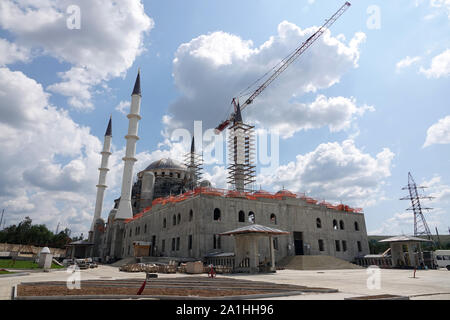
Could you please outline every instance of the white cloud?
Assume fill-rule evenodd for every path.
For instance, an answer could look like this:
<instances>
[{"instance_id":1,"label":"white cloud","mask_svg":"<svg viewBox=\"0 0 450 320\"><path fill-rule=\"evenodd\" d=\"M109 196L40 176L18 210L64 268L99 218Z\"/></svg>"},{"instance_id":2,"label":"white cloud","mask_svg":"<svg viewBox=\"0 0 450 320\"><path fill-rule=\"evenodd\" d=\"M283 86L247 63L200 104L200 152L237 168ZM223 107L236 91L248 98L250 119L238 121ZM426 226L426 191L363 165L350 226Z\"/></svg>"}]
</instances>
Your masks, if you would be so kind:
<instances>
[{"instance_id":1,"label":"white cloud","mask_svg":"<svg viewBox=\"0 0 450 320\"><path fill-rule=\"evenodd\" d=\"M422 67L420 68L420 72L424 74L427 78L435 78L446 77L450 75L450 49L446 49L445 51L438 55L432 58L431 64L430 68L426 69Z\"/></svg>"},{"instance_id":2,"label":"white cloud","mask_svg":"<svg viewBox=\"0 0 450 320\"><path fill-rule=\"evenodd\" d=\"M227 177L228 173L227 169L223 166L213 166L212 169L212 173L204 171L206 172L203 175L202 180L207 180L211 182L212 186L216 188L220 188L224 189L227 188Z\"/></svg>"},{"instance_id":3,"label":"white cloud","mask_svg":"<svg viewBox=\"0 0 450 320\"><path fill-rule=\"evenodd\" d=\"M450 203L450 186L442 182L442 178L436 174L433 178L418 183L418 186L423 186L428 187L423 190L419 187L419 196L429 196L433 199L428 199L424 198L419 200L422 208L434 208L431 210L427 210L423 209L422 211L429 229L432 234L435 234L435 230L436 226L441 232L447 232L447 228L450 223L448 212L448 207ZM398 212L382 223L380 228L369 231L368 234L379 235L397 235L402 233L410 235L414 235L414 213L410 210L405 210L411 206L411 202L404 201L405 211L400 213ZM419 230L423 230L423 229L420 219L419 222ZM405 191L405 196L407 195L407 191Z\"/></svg>"},{"instance_id":4,"label":"white cloud","mask_svg":"<svg viewBox=\"0 0 450 320\"><path fill-rule=\"evenodd\" d=\"M313 197L320 200L325 199L332 202L338 202L343 201L354 206L369 206L383 198L382 189L385 179L389 177L391 173L392 160L395 156L389 149L385 148L374 157L357 148L352 140L346 140L341 143L333 142L320 144L316 149L306 154L297 156L295 161L279 167L272 174L265 176L258 176L257 183L266 186L272 186L279 189L283 187L295 192L304 192Z\"/></svg>"},{"instance_id":5,"label":"white cloud","mask_svg":"<svg viewBox=\"0 0 450 320\"><path fill-rule=\"evenodd\" d=\"M430 0L430 6L438 9L443 11L447 11L448 18L450 19L450 0ZM442 10L443 9L445 10Z\"/></svg>"},{"instance_id":6,"label":"white cloud","mask_svg":"<svg viewBox=\"0 0 450 320\"><path fill-rule=\"evenodd\" d=\"M131 102L129 101L122 101L116 106L115 110L116 110L125 115L127 114L127 111L129 111L129 106L130 108Z\"/></svg>"},{"instance_id":7,"label":"white cloud","mask_svg":"<svg viewBox=\"0 0 450 320\"><path fill-rule=\"evenodd\" d=\"M426 139L423 148L435 144L450 144L450 115L444 118L439 120L439 121L428 128L427 133Z\"/></svg>"},{"instance_id":8,"label":"white cloud","mask_svg":"<svg viewBox=\"0 0 450 320\"><path fill-rule=\"evenodd\" d=\"M9 223L22 219L27 215L40 222L48 221L53 224L67 219L66 210L73 210L82 214L92 213L95 197L95 188L100 160L101 143L98 138L91 135L88 128L80 126L74 122L65 111L56 108L48 103L48 95L39 83L20 72L14 72L6 68L0 68L0 147L1 151L0 156L0 203L8 207ZM84 227L84 225L72 225L72 229L76 230ZM86 217L84 223L91 221Z\"/></svg>"},{"instance_id":9,"label":"white cloud","mask_svg":"<svg viewBox=\"0 0 450 320\"><path fill-rule=\"evenodd\" d=\"M407 56L407 57L401 60L396 64L396 68L397 72L404 68L408 67L417 62L420 61L421 57L417 56L415 57L411 57Z\"/></svg>"},{"instance_id":10,"label":"white cloud","mask_svg":"<svg viewBox=\"0 0 450 320\"><path fill-rule=\"evenodd\" d=\"M316 27L302 29L291 23L285 21L279 24L277 35L271 37L259 47L255 47L252 42L224 32L216 32L200 36L179 46L173 62L173 75L175 83L182 95L169 108L170 121L166 121L169 130L180 127L191 129L193 121L202 119L204 128L215 128L230 112L229 103L234 96L269 70L297 46L304 41L315 31ZM329 126L331 130L340 130L347 128L352 119L371 107L358 107L355 100L342 97L327 98L319 94L312 103L299 102L303 94L328 88L338 82L344 73L357 66L360 52L359 46L365 39L364 33L356 33L348 43L344 43L342 37L332 37L330 32L326 31L324 35L297 61L292 65L244 111L244 118L270 128L277 127L281 129L284 137L289 137L297 131L324 126ZM331 111L336 117L332 118L327 116L325 111ZM338 125L338 118L343 124Z\"/></svg>"},{"instance_id":11,"label":"white cloud","mask_svg":"<svg viewBox=\"0 0 450 320\"><path fill-rule=\"evenodd\" d=\"M63 81L49 86L49 90L69 97L69 103L74 107L80 109L88 109L93 108L92 100L92 87L119 76L123 76L127 69L131 67L136 57L144 51L143 42L143 35L153 28L153 20L146 15L140 0L125 0L121 1L101 0L81 0L76 3L81 9L81 29L70 30L65 24L69 16L66 11L69 6L74 4L72 0L23 1L2 0L0 4L0 27L9 31L16 37L16 41L27 48L35 48L41 50L43 54L52 56L71 65L70 69L59 74Z\"/></svg>"},{"instance_id":12,"label":"white cloud","mask_svg":"<svg viewBox=\"0 0 450 320\"><path fill-rule=\"evenodd\" d=\"M254 122L264 127L269 127L278 131L283 138L291 137L295 133L301 130L306 130L319 128L328 126L331 133L350 128L351 123L357 116L361 116L367 111L374 111L375 109L371 106L366 105L358 107L354 98L334 97L327 98L325 95L317 95L315 100L309 104L301 103L291 103L291 107L283 112L278 112L275 107L269 109L253 111L248 113L252 118Z\"/></svg>"},{"instance_id":13,"label":"white cloud","mask_svg":"<svg viewBox=\"0 0 450 320\"><path fill-rule=\"evenodd\" d=\"M0 38L0 66L8 65L15 62L27 62L30 58L30 54L29 50L14 43L11 43L5 39Z\"/></svg>"}]
</instances>

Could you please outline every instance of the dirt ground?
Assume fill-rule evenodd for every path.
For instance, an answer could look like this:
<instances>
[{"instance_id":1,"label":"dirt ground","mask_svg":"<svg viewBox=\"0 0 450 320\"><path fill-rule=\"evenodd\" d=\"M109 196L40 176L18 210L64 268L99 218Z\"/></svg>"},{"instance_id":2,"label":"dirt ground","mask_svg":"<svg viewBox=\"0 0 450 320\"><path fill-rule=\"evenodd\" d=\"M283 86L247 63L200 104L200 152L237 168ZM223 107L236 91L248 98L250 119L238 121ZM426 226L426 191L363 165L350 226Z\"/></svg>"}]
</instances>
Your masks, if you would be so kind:
<instances>
[{"instance_id":1,"label":"dirt ground","mask_svg":"<svg viewBox=\"0 0 450 320\"><path fill-rule=\"evenodd\" d=\"M79 295L136 295L138 290L137 288L121 287L87 287L74 290L70 290L61 286L44 286L18 285L18 296L56 296ZM167 288L145 288L141 295L168 296L196 296L207 297L230 296L271 293L270 291L252 290L235 290L224 290L218 289L214 290L206 289Z\"/></svg>"}]
</instances>

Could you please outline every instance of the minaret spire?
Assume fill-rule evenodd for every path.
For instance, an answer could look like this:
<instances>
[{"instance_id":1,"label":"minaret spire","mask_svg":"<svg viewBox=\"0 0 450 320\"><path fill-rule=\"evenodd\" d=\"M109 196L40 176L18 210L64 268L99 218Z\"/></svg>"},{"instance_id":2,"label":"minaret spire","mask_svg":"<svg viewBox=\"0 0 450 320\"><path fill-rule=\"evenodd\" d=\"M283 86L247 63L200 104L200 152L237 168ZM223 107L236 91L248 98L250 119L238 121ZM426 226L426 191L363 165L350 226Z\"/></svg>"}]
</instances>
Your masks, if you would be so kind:
<instances>
[{"instance_id":1,"label":"minaret spire","mask_svg":"<svg viewBox=\"0 0 450 320\"><path fill-rule=\"evenodd\" d=\"M124 168L122 182L122 188L119 206L115 219L126 219L133 218L133 212L131 204L132 179L133 175L133 168L134 164L137 160L135 157L136 143L139 138L137 134L138 132L138 122L141 118L140 114L141 98L140 71L139 69L132 94L132 98L130 112L127 116L129 120L128 134L125 137L126 141L126 153L124 158L123 156Z\"/></svg>"},{"instance_id":2,"label":"minaret spire","mask_svg":"<svg viewBox=\"0 0 450 320\"><path fill-rule=\"evenodd\" d=\"M191 154L194 154L195 152L195 139L193 135L191 145Z\"/></svg>"},{"instance_id":3,"label":"minaret spire","mask_svg":"<svg viewBox=\"0 0 450 320\"><path fill-rule=\"evenodd\" d=\"M98 219L101 218L101 214L102 210L105 189L107 188L106 181L106 177L108 170L109 172L108 165L108 161L111 154L110 150L112 137L112 117L110 117L109 121L105 135L103 149L101 153L102 157L101 161L101 165L99 169L99 178L97 186L97 192L94 216L90 230L92 233L94 230L95 224Z\"/></svg>"},{"instance_id":4,"label":"minaret spire","mask_svg":"<svg viewBox=\"0 0 450 320\"><path fill-rule=\"evenodd\" d=\"M112 116L110 116L110 118L107 128L106 133L105 131L105 136L112 136Z\"/></svg>"},{"instance_id":5,"label":"minaret spire","mask_svg":"<svg viewBox=\"0 0 450 320\"><path fill-rule=\"evenodd\" d=\"M132 95L137 95L141 96L141 92L140 79L140 68L138 71L137 77L135 83L135 84Z\"/></svg>"}]
</instances>

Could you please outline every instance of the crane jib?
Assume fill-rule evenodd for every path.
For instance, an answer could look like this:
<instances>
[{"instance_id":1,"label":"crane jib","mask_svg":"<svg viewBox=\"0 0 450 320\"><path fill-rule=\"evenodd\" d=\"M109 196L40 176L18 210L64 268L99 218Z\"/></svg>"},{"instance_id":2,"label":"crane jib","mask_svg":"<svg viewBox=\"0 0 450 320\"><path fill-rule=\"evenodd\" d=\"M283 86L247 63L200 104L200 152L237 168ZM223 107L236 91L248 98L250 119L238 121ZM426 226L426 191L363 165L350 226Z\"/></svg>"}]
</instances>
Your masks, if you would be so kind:
<instances>
[{"instance_id":1,"label":"crane jib","mask_svg":"<svg viewBox=\"0 0 450 320\"><path fill-rule=\"evenodd\" d=\"M288 57L285 61L263 84L258 87L255 91L245 102L241 107L241 111L248 105L252 103L255 98L260 94L293 62L304 52L324 33L326 28L330 27L351 5L348 1L329 19L327 19L325 23L298 48ZM232 114L229 119L222 122L215 130L216 133L219 133L224 130L233 119L234 115ZM236 98L233 98L234 105Z\"/></svg>"}]
</instances>

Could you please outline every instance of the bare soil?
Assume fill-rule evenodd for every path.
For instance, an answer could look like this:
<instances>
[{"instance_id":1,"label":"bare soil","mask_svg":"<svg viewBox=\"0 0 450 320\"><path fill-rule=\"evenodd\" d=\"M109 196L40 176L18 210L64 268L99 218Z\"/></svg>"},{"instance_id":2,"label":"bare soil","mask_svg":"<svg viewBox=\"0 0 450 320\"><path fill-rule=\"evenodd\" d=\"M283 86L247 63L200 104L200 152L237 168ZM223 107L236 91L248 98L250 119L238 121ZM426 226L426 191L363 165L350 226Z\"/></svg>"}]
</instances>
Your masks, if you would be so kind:
<instances>
[{"instance_id":1,"label":"bare soil","mask_svg":"<svg viewBox=\"0 0 450 320\"><path fill-rule=\"evenodd\" d=\"M82 295L136 295L139 289L126 287L85 287L85 288L69 290L70 289L60 286L54 286L50 285L46 286L18 285L18 296L59 296ZM171 288L145 288L141 295L166 296L194 296L207 297L230 296L242 295L259 294L271 293L271 291L237 289L229 290L214 289L216 290L205 289Z\"/></svg>"}]
</instances>

